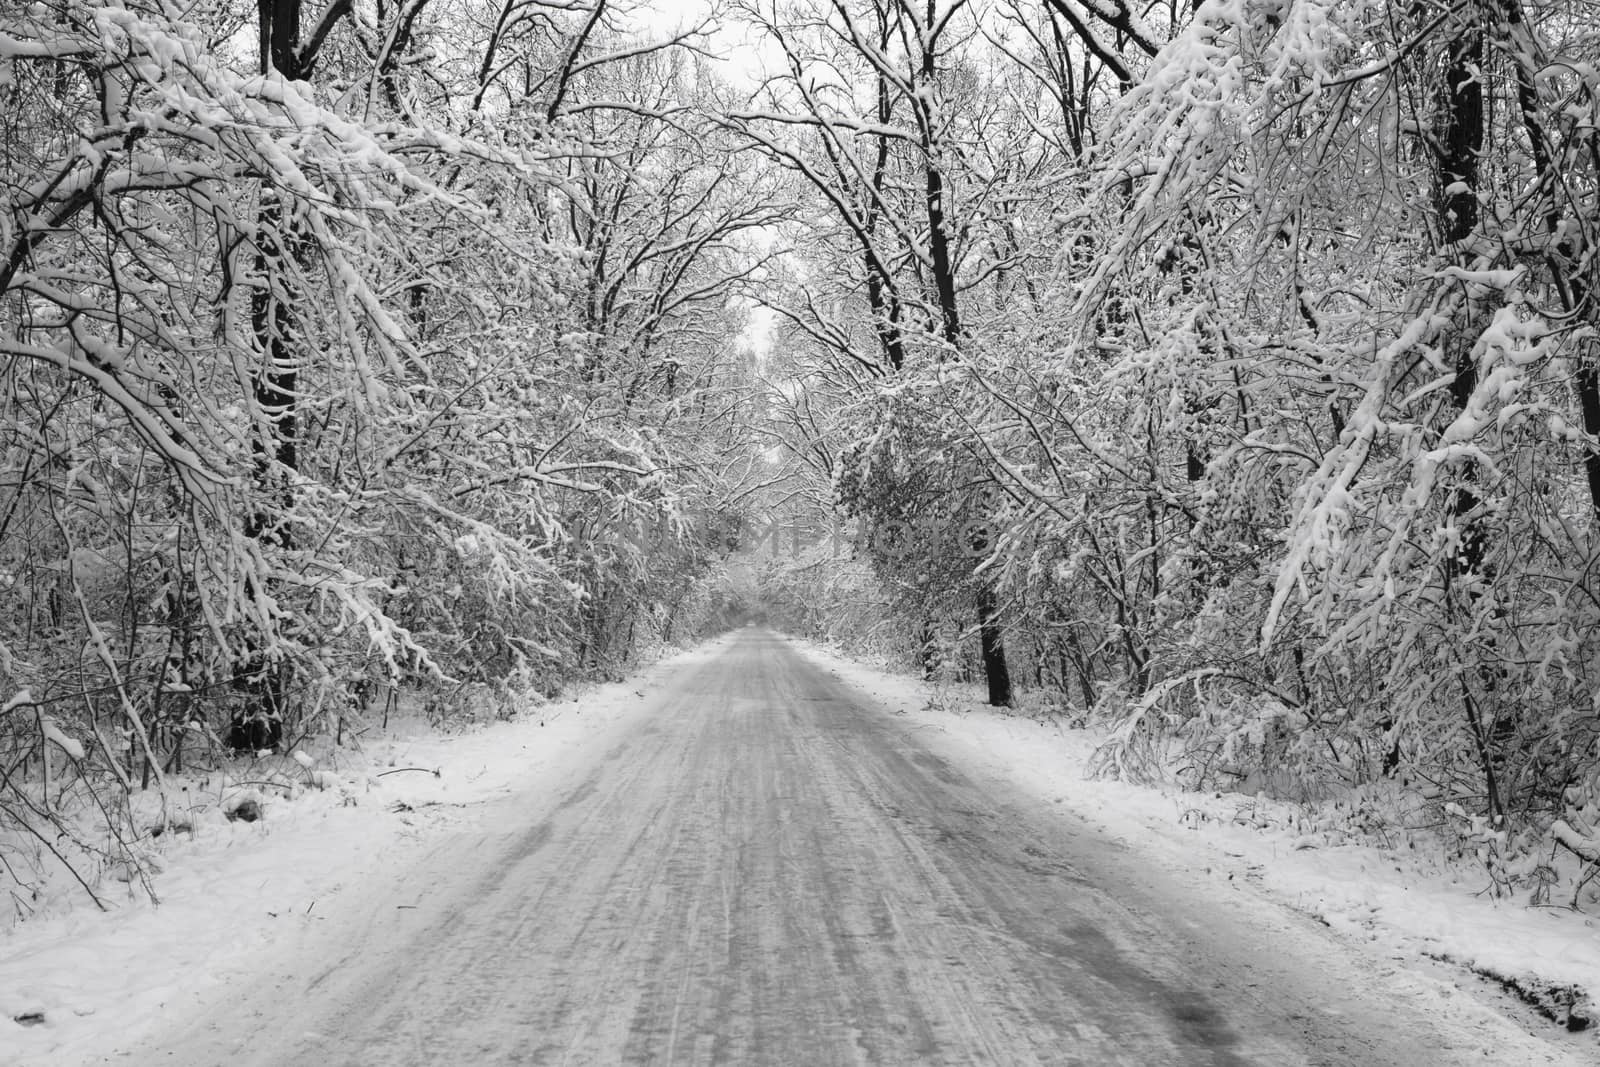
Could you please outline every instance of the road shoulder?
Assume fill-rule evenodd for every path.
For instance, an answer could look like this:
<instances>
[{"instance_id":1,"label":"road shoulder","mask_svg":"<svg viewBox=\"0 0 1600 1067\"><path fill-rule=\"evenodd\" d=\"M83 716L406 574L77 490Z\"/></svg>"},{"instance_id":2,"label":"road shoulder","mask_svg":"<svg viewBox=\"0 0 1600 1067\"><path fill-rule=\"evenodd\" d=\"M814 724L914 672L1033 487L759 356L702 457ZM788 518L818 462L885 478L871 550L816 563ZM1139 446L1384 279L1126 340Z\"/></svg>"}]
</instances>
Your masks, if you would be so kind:
<instances>
[{"instance_id":1,"label":"road shoulder","mask_svg":"<svg viewBox=\"0 0 1600 1067\"><path fill-rule=\"evenodd\" d=\"M1590 1062L1600 1055L1600 1026L1575 1034L1546 1016L1565 1012L1560 991L1571 988L1579 1015L1589 1011L1589 991L1600 990L1600 922L1570 910L1527 906L1523 900L1487 900L1477 895L1471 872L1405 849L1387 849L1304 831L1296 806L1238 794L1209 794L1088 779L1084 772L1097 741L1094 733L986 708L977 692L925 683L793 638L792 647L899 719L927 747L997 789L1012 789L1034 805L1066 813L1121 845L1205 908L1226 908L1246 916L1275 913L1281 937L1337 938L1377 981L1405 977L1408 990L1432 1011L1469 1026L1484 1025L1483 1012L1494 1012L1555 1052ZM1504 990L1503 977L1519 978L1530 988L1557 991L1551 1012L1542 1013Z\"/></svg>"}]
</instances>

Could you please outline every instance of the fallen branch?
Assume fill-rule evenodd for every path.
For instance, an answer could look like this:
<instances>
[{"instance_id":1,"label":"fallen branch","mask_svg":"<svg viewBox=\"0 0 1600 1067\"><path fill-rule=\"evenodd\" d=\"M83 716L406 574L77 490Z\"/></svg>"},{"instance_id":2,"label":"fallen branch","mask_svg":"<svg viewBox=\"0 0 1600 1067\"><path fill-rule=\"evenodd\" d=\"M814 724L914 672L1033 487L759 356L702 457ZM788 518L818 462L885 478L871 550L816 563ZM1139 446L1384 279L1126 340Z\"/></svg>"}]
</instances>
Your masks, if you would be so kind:
<instances>
[{"instance_id":1,"label":"fallen branch","mask_svg":"<svg viewBox=\"0 0 1600 1067\"><path fill-rule=\"evenodd\" d=\"M374 776L378 778L391 774L412 771L429 773L437 777L442 777L441 771L437 769L433 769L422 767L406 767L402 768L395 768L381 772Z\"/></svg>"}]
</instances>

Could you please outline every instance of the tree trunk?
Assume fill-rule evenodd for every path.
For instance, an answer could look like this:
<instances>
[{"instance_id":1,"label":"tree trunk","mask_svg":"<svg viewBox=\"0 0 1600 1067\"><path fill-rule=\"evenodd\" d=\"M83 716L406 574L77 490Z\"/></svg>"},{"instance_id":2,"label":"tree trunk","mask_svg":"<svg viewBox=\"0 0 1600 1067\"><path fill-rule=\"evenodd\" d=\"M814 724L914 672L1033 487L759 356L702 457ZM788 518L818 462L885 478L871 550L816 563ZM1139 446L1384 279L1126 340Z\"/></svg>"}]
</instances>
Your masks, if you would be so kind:
<instances>
[{"instance_id":1,"label":"tree trunk","mask_svg":"<svg viewBox=\"0 0 1600 1067\"><path fill-rule=\"evenodd\" d=\"M245 518L244 534L263 546L283 550L293 547L289 516L294 503L293 475L298 469L298 378L303 342L294 311L303 298L290 283L308 260L302 234L294 218L291 194L263 188L257 217L256 256L258 287L251 295L252 328L263 362L253 386L253 400L261 426L252 443L256 467L257 504ZM350 0L337 0L330 4L307 44L301 41L302 0L258 0L259 58L261 72L297 81L309 77L325 33L350 9ZM268 731L280 731L287 715L292 678L287 663L272 661L267 633L252 636L238 684L246 692L245 718L258 720ZM263 629L272 627L272 620L262 620Z\"/></svg>"},{"instance_id":2,"label":"tree trunk","mask_svg":"<svg viewBox=\"0 0 1600 1067\"><path fill-rule=\"evenodd\" d=\"M922 680L932 681L941 666L941 658L937 641L937 632L931 620L925 619L918 633L918 654Z\"/></svg>"},{"instance_id":3,"label":"tree trunk","mask_svg":"<svg viewBox=\"0 0 1600 1067\"><path fill-rule=\"evenodd\" d=\"M962 336L954 262L950 249L944 205L944 186L939 166L938 147L932 138L933 123L928 119L925 128L924 156L925 202L931 265L940 314L941 333L952 354L959 349ZM1011 706L1013 697L1001 629L993 622L996 611L996 593L985 584L977 595L977 610L984 671L988 682L989 702L992 706ZM924 54L923 73L925 84L932 81L933 54L929 52Z\"/></svg>"},{"instance_id":4,"label":"tree trunk","mask_svg":"<svg viewBox=\"0 0 1600 1067\"><path fill-rule=\"evenodd\" d=\"M1008 707L1013 706L1013 694L1001 631L995 620L997 609L996 595L992 589L984 588L977 595L977 605L982 661L988 685L988 702L991 706Z\"/></svg>"},{"instance_id":5,"label":"tree trunk","mask_svg":"<svg viewBox=\"0 0 1600 1067\"><path fill-rule=\"evenodd\" d=\"M1438 209L1443 240L1452 245L1468 239L1476 229L1480 218L1477 190L1484 137L1484 102L1481 70L1484 56L1484 28L1478 16L1466 18L1450 41L1436 170ZM1480 570L1484 553L1483 532L1476 512L1481 501L1474 489L1463 483L1451 492L1448 508L1459 532L1460 548L1447 569L1452 577ZM1453 337L1455 378L1448 389L1458 411L1465 411L1479 381L1471 343ZM1476 465L1469 462L1462 467L1463 482L1475 479Z\"/></svg>"},{"instance_id":6,"label":"tree trunk","mask_svg":"<svg viewBox=\"0 0 1600 1067\"><path fill-rule=\"evenodd\" d=\"M1585 359L1575 377L1581 406L1584 431L1591 436L1600 436L1600 344L1590 340L1586 345ZM1591 502L1592 519L1600 527L1600 450L1590 446L1585 452L1584 463Z\"/></svg>"}]
</instances>

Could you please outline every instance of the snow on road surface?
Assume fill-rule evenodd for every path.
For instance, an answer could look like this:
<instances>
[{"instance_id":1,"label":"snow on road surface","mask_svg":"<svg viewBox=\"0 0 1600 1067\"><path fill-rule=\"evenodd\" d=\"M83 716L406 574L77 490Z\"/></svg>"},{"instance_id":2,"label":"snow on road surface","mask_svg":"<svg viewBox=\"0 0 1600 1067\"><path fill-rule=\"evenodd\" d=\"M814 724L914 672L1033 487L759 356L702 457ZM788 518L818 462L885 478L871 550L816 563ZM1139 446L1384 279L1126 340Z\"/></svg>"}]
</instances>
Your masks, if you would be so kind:
<instances>
[{"instance_id":1,"label":"snow on road surface","mask_svg":"<svg viewBox=\"0 0 1600 1067\"><path fill-rule=\"evenodd\" d=\"M1490 877L1469 850L1456 860L1447 858L1448 828L1406 829L1431 817L1425 812L1388 810L1371 798L1344 796L1314 807L1233 792L1206 793L1094 779L1086 772L1106 731L1064 728L1053 717L1032 718L981 706L977 695L878 670L807 642L790 643L903 720L925 743L974 772L1004 779L1042 801L1062 806L1156 866L1206 892L1262 896L1359 941L1378 957L1401 961L1449 960L1458 973L1441 970L1469 992L1483 992L1483 982L1467 976L1466 967L1496 983L1516 986L1561 1024L1574 1005L1592 1024L1600 995L1600 926L1588 915L1570 909L1571 881L1548 891L1548 903L1530 904L1530 890L1499 897L1490 892ZM1592 1029L1572 1042L1590 1062L1600 1063L1600 1043Z\"/></svg>"},{"instance_id":2,"label":"snow on road surface","mask_svg":"<svg viewBox=\"0 0 1600 1067\"><path fill-rule=\"evenodd\" d=\"M274 874L291 856L263 837L269 862L216 868L216 888L232 892L232 929L221 930L192 895L137 920L175 919L170 943L127 940L148 953L141 968L101 952L129 921L57 945L120 976L127 1004L86 993L58 995L61 1024L24 1031L35 1044L12 1062L172 1064L853 1064L1562 1064L1592 1062L1594 1046L1540 1032L1444 975L1397 965L1251 891L1210 886L1183 869L1165 869L1030 789L1016 787L971 744L942 744L926 721L897 715L765 631L747 630L663 672L636 702L618 701L564 742L540 748L526 723L484 733L505 753L520 742L536 766L514 790L488 751L477 804L418 827L411 845L342 861L328 853L304 886L283 886ZM289 847L312 840L321 824L275 830ZM240 870L263 880L255 908L237 890ZM0 965L0 990L22 973L10 959ZM26 964L47 969L56 957L38 946ZM329 838L348 812L326 812ZM184 937L185 908L201 919Z\"/></svg>"}]
</instances>

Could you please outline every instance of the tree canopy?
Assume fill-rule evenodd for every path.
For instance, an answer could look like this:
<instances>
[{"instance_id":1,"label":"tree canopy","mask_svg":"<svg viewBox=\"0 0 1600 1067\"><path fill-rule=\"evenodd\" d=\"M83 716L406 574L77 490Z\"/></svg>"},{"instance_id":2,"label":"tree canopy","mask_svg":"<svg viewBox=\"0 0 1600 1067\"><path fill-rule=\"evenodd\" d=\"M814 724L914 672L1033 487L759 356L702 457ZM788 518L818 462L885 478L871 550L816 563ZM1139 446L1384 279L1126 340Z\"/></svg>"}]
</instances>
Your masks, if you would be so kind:
<instances>
[{"instance_id":1,"label":"tree canopy","mask_svg":"<svg viewBox=\"0 0 1600 1067\"><path fill-rule=\"evenodd\" d=\"M338 733L402 691L452 722L623 671L656 648L747 617L879 646L929 674L983 680L991 704L1042 702L1112 723L1103 769L1132 775L1180 765L1191 785L1226 786L1267 773L1304 791L1401 780L1520 842L1588 839L1600 777L1600 548L1599 37L1585 6L1564 0L1383 4L1365 0L1215 0L1136 9L1114 0L728 0L678 19L616 0L258 0L37 0L0 12L0 699L0 824L98 849L72 821L60 771L103 809L237 740ZM779 519L853 534L749 561ZM136 848L141 829L107 814L118 848Z\"/></svg>"}]
</instances>

